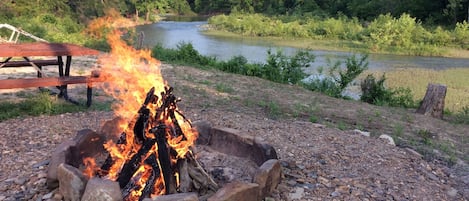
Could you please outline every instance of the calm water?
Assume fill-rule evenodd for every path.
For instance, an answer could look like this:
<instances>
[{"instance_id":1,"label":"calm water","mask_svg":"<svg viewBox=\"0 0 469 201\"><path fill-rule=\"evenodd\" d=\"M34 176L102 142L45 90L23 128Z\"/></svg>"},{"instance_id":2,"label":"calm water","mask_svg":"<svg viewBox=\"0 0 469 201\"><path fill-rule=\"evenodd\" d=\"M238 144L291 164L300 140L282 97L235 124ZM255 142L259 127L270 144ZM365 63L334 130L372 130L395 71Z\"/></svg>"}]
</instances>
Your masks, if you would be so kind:
<instances>
[{"instance_id":1,"label":"calm water","mask_svg":"<svg viewBox=\"0 0 469 201\"><path fill-rule=\"evenodd\" d=\"M228 60L234 56L241 55L245 57L251 62L256 62L260 63L266 61L267 51L270 48L274 49L281 48L286 55L293 55L298 49L289 47L274 47L267 42L252 39L247 37L238 39L209 36L204 35L201 28L207 21L200 21L184 22L176 21L163 21L155 24L144 25L136 27L138 32L143 31L145 35L144 45L151 48L156 44L160 43L167 48L176 48L180 42L191 42L195 49L200 53L204 55L214 56L222 60ZM448 58L436 57L402 56L375 54L371 54L368 59L369 63L369 69L374 70L382 70L386 71L399 68L418 68L441 69L460 67L469 67L469 59ZM328 67L327 61L345 60L352 53L342 52L313 50L312 53L317 57L311 68L305 70L310 73L314 72L318 66Z\"/></svg>"}]
</instances>

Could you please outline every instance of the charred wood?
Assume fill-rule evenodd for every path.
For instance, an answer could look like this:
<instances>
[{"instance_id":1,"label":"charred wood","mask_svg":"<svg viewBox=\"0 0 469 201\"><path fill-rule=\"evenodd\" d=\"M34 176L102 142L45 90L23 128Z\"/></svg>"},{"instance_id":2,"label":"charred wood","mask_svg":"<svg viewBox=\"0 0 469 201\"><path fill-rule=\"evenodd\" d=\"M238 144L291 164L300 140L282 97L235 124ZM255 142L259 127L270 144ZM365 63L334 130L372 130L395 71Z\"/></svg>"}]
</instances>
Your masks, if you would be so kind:
<instances>
[{"instance_id":1,"label":"charred wood","mask_svg":"<svg viewBox=\"0 0 469 201\"><path fill-rule=\"evenodd\" d=\"M96 174L98 176L102 176L100 177L107 175L110 169L114 163L114 162L110 154L109 153L106 159L102 165L100 169ZM126 133L124 132L122 132L117 142L117 144L126 144Z\"/></svg>"},{"instance_id":2,"label":"charred wood","mask_svg":"<svg viewBox=\"0 0 469 201\"><path fill-rule=\"evenodd\" d=\"M141 201L145 198L149 197L151 194L153 192L155 183L160 174L160 172L159 168L155 154L151 154L145 161L145 163L151 166L151 174L147 181L146 180L145 186L139 199L139 201Z\"/></svg>"},{"instance_id":3,"label":"charred wood","mask_svg":"<svg viewBox=\"0 0 469 201\"><path fill-rule=\"evenodd\" d=\"M133 175L141 164L142 159L151 149L155 143L156 140L152 139L145 141L138 151L134 154L130 160L125 163L121 170L117 179L118 182L121 188L122 188L129 182Z\"/></svg>"},{"instance_id":4,"label":"charred wood","mask_svg":"<svg viewBox=\"0 0 469 201\"><path fill-rule=\"evenodd\" d=\"M160 166L161 171L163 175L165 187L165 194L170 194L175 193L175 180L171 167L170 154L167 142L166 135L166 127L164 124L160 124L157 128L158 129L153 129L155 133L156 137L156 142L158 146L158 159Z\"/></svg>"},{"instance_id":5,"label":"charred wood","mask_svg":"<svg viewBox=\"0 0 469 201\"><path fill-rule=\"evenodd\" d=\"M122 192L123 200L128 200L130 195L131 195L132 191L134 191L134 190L139 188L139 187L136 183L137 179L133 181L127 183L125 187L122 188ZM140 178L139 176L138 180Z\"/></svg>"},{"instance_id":6,"label":"charred wood","mask_svg":"<svg viewBox=\"0 0 469 201\"><path fill-rule=\"evenodd\" d=\"M147 108L143 106L142 107L139 111L139 115L133 129L134 134L137 139L138 143L140 144L145 141L145 132L148 125L148 121L150 117L150 110Z\"/></svg>"}]
</instances>

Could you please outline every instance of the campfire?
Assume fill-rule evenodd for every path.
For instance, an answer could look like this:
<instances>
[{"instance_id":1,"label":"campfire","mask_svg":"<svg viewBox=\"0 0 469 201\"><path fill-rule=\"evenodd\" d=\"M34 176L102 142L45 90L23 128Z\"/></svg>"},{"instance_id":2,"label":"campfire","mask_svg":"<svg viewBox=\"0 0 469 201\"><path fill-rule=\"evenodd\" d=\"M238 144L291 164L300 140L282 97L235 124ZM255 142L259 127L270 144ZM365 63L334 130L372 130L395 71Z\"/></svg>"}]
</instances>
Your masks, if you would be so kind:
<instances>
[{"instance_id":1,"label":"campfire","mask_svg":"<svg viewBox=\"0 0 469 201\"><path fill-rule=\"evenodd\" d=\"M178 110L177 104L180 100L173 93L173 88L164 83L159 67L160 62L152 58L149 51L138 51L128 46L119 38L119 34L115 34L108 37L112 47L111 57L107 59L102 71L108 73L103 75L107 81L106 91L115 96L121 102L116 112L121 116L129 115L129 111L134 110L134 115L130 114L130 120L117 142L108 141L104 146L110 154L99 168L94 158L85 158L84 163L88 166L85 172L88 177L104 177L118 182L125 200L136 200L157 195L178 193L216 191L217 185L204 170L196 160L191 149L198 135L196 130L192 128L190 121ZM135 111L137 105L141 106ZM143 91L145 87L149 89Z\"/></svg>"},{"instance_id":2,"label":"campfire","mask_svg":"<svg viewBox=\"0 0 469 201\"><path fill-rule=\"evenodd\" d=\"M119 194L117 200L140 200L167 195L190 193L197 200L259 200L269 195L280 181L280 164L274 149L260 140L240 135L233 130L202 125L194 127L190 120L185 117L176 104L182 100L173 94L173 89L164 80L160 71L160 62L152 57L149 50L135 50L120 39L120 34L116 33L107 36L112 50L107 58L101 58L101 77L107 81L101 87L117 100L112 110L120 120L112 123L111 129L118 127L119 133L110 134L106 131L99 133L86 129L79 131L73 140L60 144L53 154L48 173L47 183L50 190L59 187L59 191L68 199L82 199L105 194L101 191L87 194L84 190L97 190L95 179L116 183L119 193L113 192L107 195ZM207 167L209 157L213 158L209 152L218 152L212 155L227 155L226 159L213 159L225 163ZM194 150L196 142L205 146L198 151L207 158L198 159ZM238 166L239 170L234 171L225 165L227 160ZM250 177L226 175L230 172L239 172ZM75 185L79 179L83 184ZM110 188L104 186L103 191ZM106 198L94 198L110 200Z\"/></svg>"},{"instance_id":3,"label":"campfire","mask_svg":"<svg viewBox=\"0 0 469 201\"><path fill-rule=\"evenodd\" d=\"M109 142L105 146L109 153L108 157L100 168L96 168L96 161L92 158L85 158L85 163L88 167L85 172L89 177L98 176L107 178L118 182L125 200L138 200L155 195L180 193L217 191L217 185L199 164L190 149L197 136L197 131L193 129L189 121L177 109L176 104L179 100L172 93L172 88L168 87L159 96L155 95L154 87L148 92L135 120L131 122L128 128L132 128L124 131L116 144Z\"/></svg>"}]
</instances>

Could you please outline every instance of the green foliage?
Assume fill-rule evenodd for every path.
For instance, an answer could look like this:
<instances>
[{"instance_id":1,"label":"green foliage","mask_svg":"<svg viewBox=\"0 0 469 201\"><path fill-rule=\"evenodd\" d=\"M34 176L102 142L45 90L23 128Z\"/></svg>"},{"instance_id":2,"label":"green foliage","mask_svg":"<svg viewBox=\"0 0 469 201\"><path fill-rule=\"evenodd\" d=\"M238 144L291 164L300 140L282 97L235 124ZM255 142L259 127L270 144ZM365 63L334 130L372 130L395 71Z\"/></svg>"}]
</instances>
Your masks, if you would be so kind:
<instances>
[{"instance_id":1,"label":"green foliage","mask_svg":"<svg viewBox=\"0 0 469 201\"><path fill-rule=\"evenodd\" d=\"M64 102L44 92L45 93L41 93L33 95L26 95L26 99L22 101L17 103L9 102L0 102L0 121L5 121L3 120L24 116L52 115L91 110L110 110L110 103L95 103L89 108L82 105L76 105L66 102Z\"/></svg>"},{"instance_id":2,"label":"green foliage","mask_svg":"<svg viewBox=\"0 0 469 201\"><path fill-rule=\"evenodd\" d=\"M193 44L185 42L181 42L177 45L177 49L164 48L161 44L158 44L152 48L152 56L160 60L174 63L185 64L194 64L200 67L204 67L205 68L214 66L216 62L216 58L201 55L198 51L194 49Z\"/></svg>"},{"instance_id":3,"label":"green foliage","mask_svg":"<svg viewBox=\"0 0 469 201\"><path fill-rule=\"evenodd\" d=\"M418 130L417 135L421 138L423 143L427 145L431 145L432 143L432 137L433 137L431 133L427 130Z\"/></svg>"},{"instance_id":4,"label":"green foliage","mask_svg":"<svg viewBox=\"0 0 469 201\"><path fill-rule=\"evenodd\" d=\"M244 56L234 56L229 60L225 62L221 61L222 62L219 62L218 68L223 71L233 73L244 75L260 77L262 76L262 65L260 64L250 64Z\"/></svg>"},{"instance_id":5,"label":"green foliage","mask_svg":"<svg viewBox=\"0 0 469 201\"><path fill-rule=\"evenodd\" d=\"M425 28L419 20L407 13L403 13L398 17L394 17L391 13L378 15L375 19L365 26L355 17L351 18L344 15L340 15L336 18L327 18L323 19L316 16L309 17L299 16L268 16L260 14L233 13L229 15L220 15L209 18L208 23L215 29L231 32L243 35L269 37L302 38L314 39L345 40L358 42L366 46L373 52L383 52L404 54L411 55L430 55L435 56L443 54L442 50L437 47L445 46L465 48L469 48L469 26L467 22L457 23L454 30L445 30L438 26L435 29Z\"/></svg>"},{"instance_id":6,"label":"green foliage","mask_svg":"<svg viewBox=\"0 0 469 201\"><path fill-rule=\"evenodd\" d=\"M321 77L316 77L307 81L303 82L302 85L305 88L312 91L316 91L325 94L329 96L338 98L342 97L342 91L338 85L331 77L325 76L319 76Z\"/></svg>"},{"instance_id":7,"label":"green foliage","mask_svg":"<svg viewBox=\"0 0 469 201\"><path fill-rule=\"evenodd\" d=\"M385 105L392 106L409 108L417 106L417 103L413 99L412 93L410 89L406 88L388 89L385 86L385 81L386 79L384 73L381 78L377 80L371 73L361 82L361 89L362 93L361 97L361 101L376 105Z\"/></svg>"},{"instance_id":8,"label":"green foliage","mask_svg":"<svg viewBox=\"0 0 469 201\"><path fill-rule=\"evenodd\" d=\"M235 91L232 87L224 83L218 83L220 84L216 84L216 86L215 86L217 91L219 92L226 93L231 93Z\"/></svg>"},{"instance_id":9,"label":"green foliage","mask_svg":"<svg viewBox=\"0 0 469 201\"><path fill-rule=\"evenodd\" d=\"M164 48L161 44L156 45L152 50L152 56L161 60L167 62L197 65L198 67L205 68L213 68L227 72L250 76L256 76L276 82L283 83L297 84L300 80L304 79L306 75L302 69L308 67L310 63L314 61L314 55L306 51L299 51L295 55L290 57L283 54L283 52L279 50L276 54L271 53L271 50L268 50L268 58L265 64L252 64L248 63L246 58L242 56L235 56L227 61L217 61L216 58L201 55L198 51L194 49L191 43L182 42L178 44L177 49Z\"/></svg>"},{"instance_id":10,"label":"green foliage","mask_svg":"<svg viewBox=\"0 0 469 201\"><path fill-rule=\"evenodd\" d=\"M451 115L455 118L451 121L460 124L469 124L469 106L466 106L462 108L462 110L457 113L453 115Z\"/></svg>"},{"instance_id":11,"label":"green foliage","mask_svg":"<svg viewBox=\"0 0 469 201\"><path fill-rule=\"evenodd\" d=\"M455 28L454 31L455 42L460 44L463 47L461 48L469 49L469 23L466 21L462 22L464 23L457 23Z\"/></svg>"},{"instance_id":12,"label":"green foliage","mask_svg":"<svg viewBox=\"0 0 469 201\"><path fill-rule=\"evenodd\" d=\"M354 55L347 58L345 62L345 69L341 68L342 63L340 60L331 65L328 70L328 74L324 75L322 73L322 69L320 69L319 75L308 80L303 83L303 86L308 89L313 91L317 91L333 97L343 97L342 94L346 87L354 80L365 70L368 68L368 63L367 61L368 55L364 55L359 59Z\"/></svg>"},{"instance_id":13,"label":"green foliage","mask_svg":"<svg viewBox=\"0 0 469 201\"><path fill-rule=\"evenodd\" d=\"M266 64L262 68L262 77L269 80L276 82L283 83L297 84L298 82L306 77L306 75L303 70L303 68L309 67L309 64L314 61L314 55L313 55L306 51L300 51L292 57L289 57L283 54L282 50L278 50L275 54L269 49L267 53L268 54Z\"/></svg>"},{"instance_id":14,"label":"green foliage","mask_svg":"<svg viewBox=\"0 0 469 201\"><path fill-rule=\"evenodd\" d=\"M426 38L430 34L420 25L422 24L416 22L416 19L407 14L403 14L398 18L394 18L389 14L381 15L370 23L365 33L365 40L370 46L372 48L377 50L391 47L395 47L397 49L402 50L415 48L417 42L424 43L428 41Z\"/></svg>"},{"instance_id":15,"label":"green foliage","mask_svg":"<svg viewBox=\"0 0 469 201\"><path fill-rule=\"evenodd\" d=\"M368 60L367 62L368 55L363 55L358 62L356 55L352 55L352 56L347 58L346 61L346 66L345 71L339 67L341 63L336 63L330 70L330 72L334 79L337 84L338 82L340 90L342 91L357 77L365 70L368 69Z\"/></svg>"}]
</instances>

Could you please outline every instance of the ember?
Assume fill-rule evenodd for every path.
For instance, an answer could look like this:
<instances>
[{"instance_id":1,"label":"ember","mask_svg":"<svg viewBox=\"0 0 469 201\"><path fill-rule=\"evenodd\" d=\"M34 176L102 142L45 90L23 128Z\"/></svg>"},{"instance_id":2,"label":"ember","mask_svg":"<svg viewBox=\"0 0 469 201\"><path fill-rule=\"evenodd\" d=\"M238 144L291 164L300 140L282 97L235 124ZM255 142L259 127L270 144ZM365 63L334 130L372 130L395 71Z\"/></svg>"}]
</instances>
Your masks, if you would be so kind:
<instances>
[{"instance_id":1,"label":"ember","mask_svg":"<svg viewBox=\"0 0 469 201\"><path fill-rule=\"evenodd\" d=\"M200 194L208 191L215 192L218 188L216 184L199 164L193 155L191 148L197 137L197 133L190 123L178 109L176 103L180 101L173 93L173 88L164 83L159 67L161 63L152 57L149 51L136 50L122 42L118 33L107 36L112 48L110 56L103 63L102 71L107 83L104 87L105 91L114 96L119 101L115 108L115 113L127 120L127 125L120 125L125 128L117 142L108 141L104 146L110 155L99 168L94 158L85 158L83 163L87 166L85 173L89 177L102 177L118 182L121 188L124 199L129 200L141 200L146 197L183 192L196 191ZM130 111L134 111L133 115Z\"/></svg>"}]
</instances>

